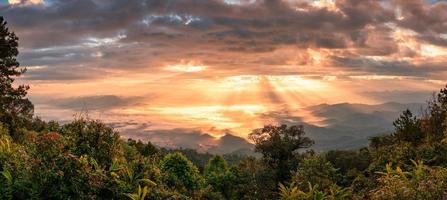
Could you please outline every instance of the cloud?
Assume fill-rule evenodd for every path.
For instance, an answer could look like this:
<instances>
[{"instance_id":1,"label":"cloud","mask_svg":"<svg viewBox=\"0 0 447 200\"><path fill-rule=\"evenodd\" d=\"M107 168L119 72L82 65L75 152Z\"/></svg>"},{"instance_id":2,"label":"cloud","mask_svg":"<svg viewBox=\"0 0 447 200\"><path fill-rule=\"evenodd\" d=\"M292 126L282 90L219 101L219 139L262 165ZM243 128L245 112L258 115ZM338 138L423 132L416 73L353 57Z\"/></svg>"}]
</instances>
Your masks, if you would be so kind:
<instances>
[{"instance_id":1,"label":"cloud","mask_svg":"<svg viewBox=\"0 0 447 200\"><path fill-rule=\"evenodd\" d=\"M240 52L258 54L269 53L287 46L300 49L311 48L344 49L357 44L358 38L352 36L353 33L361 32L368 26L387 22L393 19L393 12L376 1L365 1L359 4L354 1L338 1L334 5L337 9L316 6L311 2L291 3L279 0L266 0L243 4L230 4L220 0L201 1L185 0L187 1L123 0L114 1L94 0L72 0L68 1L52 1L42 5L16 6L1 7L0 11L20 37L24 54L20 58L25 65L54 65L56 70L61 71L67 66L81 63L85 66L94 66L100 71L108 71L104 68L116 68L122 70L148 67L157 69L160 64L183 59L193 52L202 53L190 58L207 62L215 62L210 55L217 54L223 57L219 62L222 66L235 55L225 55ZM251 56L244 57L236 56L240 62L236 67L249 66ZM36 79L53 79L51 75L47 78L37 75L31 75ZM82 78L82 76L73 76L73 78Z\"/></svg>"},{"instance_id":2,"label":"cloud","mask_svg":"<svg viewBox=\"0 0 447 200\"><path fill-rule=\"evenodd\" d=\"M397 23L403 27L409 28L420 33L443 33L447 32L447 24L444 22L447 21L447 2L443 1L439 1L432 4L427 5L426 1L422 0L407 1L405 0L398 0L397 5L401 12L400 20Z\"/></svg>"},{"instance_id":3,"label":"cloud","mask_svg":"<svg viewBox=\"0 0 447 200\"><path fill-rule=\"evenodd\" d=\"M212 63L217 71L231 71L231 73L256 73L259 68L273 62L259 62L253 61L284 49L330 51L330 56L343 57L347 55L358 56L390 56L401 51L394 33L398 29L410 29L417 32L416 38L429 43L445 46L444 40L439 33L445 33L445 8L447 3L441 1L429 4L422 0L412 1L386 1L367 0L360 2L353 0L340 0L324 4L317 1L296 1L270 0L248 1L244 3L231 3L221 0L197 1L193 0L177 1L137 0L128 1L122 0L113 1L97 0L74 0L64 1L57 0L24 6L2 6L0 11L21 39L20 44L22 48L20 59L25 66L36 66L48 65L51 70L29 75L34 80L58 80L58 76L64 77L59 80L74 80L105 76L110 70L121 71L137 69L158 70L167 63L174 64L183 59L198 60L205 64ZM83 71L69 70L80 65L97 70L101 73L91 73L86 77ZM262 69L267 73L274 73L279 70L274 67ZM293 60L293 53L282 60ZM312 64L303 59L299 65ZM71 76L65 75L64 71L70 71ZM390 61L390 64L402 61ZM235 72L234 68L238 68L240 72ZM47 77L43 73L50 73Z\"/></svg>"}]
</instances>

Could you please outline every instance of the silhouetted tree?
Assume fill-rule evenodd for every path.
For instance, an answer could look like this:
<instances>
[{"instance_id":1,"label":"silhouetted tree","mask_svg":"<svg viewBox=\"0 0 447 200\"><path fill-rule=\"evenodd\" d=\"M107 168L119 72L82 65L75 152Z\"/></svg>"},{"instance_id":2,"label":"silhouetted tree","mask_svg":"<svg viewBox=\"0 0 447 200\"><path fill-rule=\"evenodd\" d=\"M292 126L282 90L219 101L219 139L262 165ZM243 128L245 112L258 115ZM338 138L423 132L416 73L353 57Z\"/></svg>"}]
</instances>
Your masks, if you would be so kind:
<instances>
[{"instance_id":1,"label":"silhouetted tree","mask_svg":"<svg viewBox=\"0 0 447 200\"><path fill-rule=\"evenodd\" d=\"M446 123L447 113L447 86L439 91L440 92L433 96L433 98L428 102L428 106L426 115L422 121L421 120L422 125L422 129L427 138L432 141L436 141L442 139L444 136L444 131L447 125Z\"/></svg>"},{"instance_id":2,"label":"silhouetted tree","mask_svg":"<svg viewBox=\"0 0 447 200\"><path fill-rule=\"evenodd\" d=\"M263 159L276 171L276 182L283 182L287 180L292 170L296 169L298 162L299 149L308 148L314 143L310 138L304 136L305 134L303 126L292 126L282 125L278 126L268 125L263 128L254 130L248 137L255 143L255 151L260 153L263 155Z\"/></svg>"},{"instance_id":3,"label":"silhouetted tree","mask_svg":"<svg viewBox=\"0 0 447 200\"><path fill-rule=\"evenodd\" d=\"M26 70L26 68L20 68L19 63L16 58L18 54L18 37L6 27L7 24L3 17L0 17L0 120L9 130L11 135L15 138L16 130L18 126L23 126L25 121L32 118L34 108L31 102L26 97L29 86L21 85L17 87L13 87L14 78L23 74Z\"/></svg>"},{"instance_id":4,"label":"silhouetted tree","mask_svg":"<svg viewBox=\"0 0 447 200\"><path fill-rule=\"evenodd\" d=\"M410 110L406 109L400 116L397 120L393 122L394 128L395 126L395 131L393 135L398 141L403 141L410 142L414 144L418 143L423 137L423 134L421 128L421 123L419 119L414 116L413 115Z\"/></svg>"}]
</instances>

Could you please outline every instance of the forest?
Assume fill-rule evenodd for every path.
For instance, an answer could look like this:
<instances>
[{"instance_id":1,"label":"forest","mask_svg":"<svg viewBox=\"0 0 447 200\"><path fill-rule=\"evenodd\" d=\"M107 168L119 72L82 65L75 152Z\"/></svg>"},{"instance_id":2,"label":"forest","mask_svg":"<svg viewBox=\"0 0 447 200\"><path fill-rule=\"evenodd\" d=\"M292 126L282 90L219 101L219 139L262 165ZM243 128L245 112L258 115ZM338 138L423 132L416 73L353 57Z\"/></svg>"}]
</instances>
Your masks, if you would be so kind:
<instances>
[{"instance_id":1,"label":"forest","mask_svg":"<svg viewBox=\"0 0 447 200\"><path fill-rule=\"evenodd\" d=\"M406 109L394 123L395 130L391 133L370 138L369 146L355 150L333 150L325 152L317 152L310 150L314 142L306 136L305 131L301 125L267 125L254 130L249 134L249 138L255 145L255 150L260 156L215 155L199 153L194 150L184 149L177 150L160 148L148 142L122 139L117 131L101 121L80 116L75 118L72 122L61 124L55 121L45 121L34 115L33 105L27 97L28 86L14 84L15 79L27 71L17 62L18 48L18 37L9 29L4 19L0 19L0 199L128 199L132 200L155 199L262 199L303 200L384 199L403 199L410 200L447 199L447 87L442 89L427 102L427 107L421 115L416 115Z\"/></svg>"}]
</instances>

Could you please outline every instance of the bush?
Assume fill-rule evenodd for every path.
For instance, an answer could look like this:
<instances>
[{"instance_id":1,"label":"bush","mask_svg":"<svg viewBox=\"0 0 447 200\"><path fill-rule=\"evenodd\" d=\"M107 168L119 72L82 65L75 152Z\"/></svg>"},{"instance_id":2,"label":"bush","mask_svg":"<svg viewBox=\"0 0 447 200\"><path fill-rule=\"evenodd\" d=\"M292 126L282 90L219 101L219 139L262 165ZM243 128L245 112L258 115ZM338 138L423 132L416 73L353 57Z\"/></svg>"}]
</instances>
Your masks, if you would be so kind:
<instances>
[{"instance_id":1,"label":"bush","mask_svg":"<svg viewBox=\"0 0 447 200\"><path fill-rule=\"evenodd\" d=\"M442 199L444 196L447 189L447 169L443 168L432 168L425 165L421 162L412 161L414 165L411 170L407 172L402 170L399 166L393 168L391 164L386 164L386 172L378 172L381 176L378 180L379 184L376 189L372 191L371 199L378 199L414 200Z\"/></svg>"},{"instance_id":2,"label":"bush","mask_svg":"<svg viewBox=\"0 0 447 200\"><path fill-rule=\"evenodd\" d=\"M112 164L113 160L118 158L121 153L121 143L118 132L114 131L114 130L103 123L95 120L80 118L62 127L62 135L66 136L67 140L67 146L74 154L78 156L87 155L95 159L101 166L108 167Z\"/></svg>"}]
</instances>

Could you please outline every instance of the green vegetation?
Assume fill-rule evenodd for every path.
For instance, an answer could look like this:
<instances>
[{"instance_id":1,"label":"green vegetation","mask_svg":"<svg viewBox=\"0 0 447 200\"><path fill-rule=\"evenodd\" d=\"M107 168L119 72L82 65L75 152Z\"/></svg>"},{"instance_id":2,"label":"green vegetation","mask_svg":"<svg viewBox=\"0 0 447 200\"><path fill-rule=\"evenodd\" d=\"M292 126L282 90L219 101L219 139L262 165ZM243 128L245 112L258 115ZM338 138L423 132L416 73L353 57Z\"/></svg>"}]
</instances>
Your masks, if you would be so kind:
<instances>
[{"instance_id":1,"label":"green vegetation","mask_svg":"<svg viewBox=\"0 0 447 200\"><path fill-rule=\"evenodd\" d=\"M413 199L418 200L445 199L447 192L447 88L441 90L429 104L424 116L416 117L408 109L394 122L395 131L390 134L371 138L370 146L357 150L343 151L339 150L319 153L307 150L314 142L306 137L302 126L271 125L255 130L250 134L250 138L255 144L255 151L263 155L259 158L249 157L219 156L198 153L193 150L170 150L158 148L151 144L130 139L126 141L120 139L118 132L99 121L86 118L78 118L69 123L61 125L56 122L45 122L33 115L33 106L26 97L28 86L13 86L14 78L25 72L16 61L18 42L17 37L7 29L5 21L0 17L0 199L131 199L135 200L152 199L248 199L320 200L369 199Z\"/></svg>"}]
</instances>

